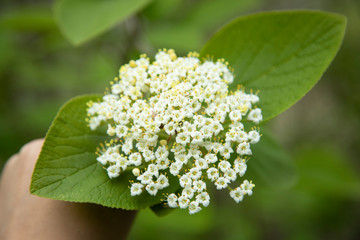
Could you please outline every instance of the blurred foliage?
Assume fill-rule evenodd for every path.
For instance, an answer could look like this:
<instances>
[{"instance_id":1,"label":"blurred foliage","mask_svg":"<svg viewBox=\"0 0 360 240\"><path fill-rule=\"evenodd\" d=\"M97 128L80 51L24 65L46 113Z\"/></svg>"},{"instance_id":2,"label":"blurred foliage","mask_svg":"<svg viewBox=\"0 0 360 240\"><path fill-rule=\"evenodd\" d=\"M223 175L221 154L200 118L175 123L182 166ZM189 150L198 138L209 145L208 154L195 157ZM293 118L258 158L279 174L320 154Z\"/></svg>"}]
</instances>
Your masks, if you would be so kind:
<instances>
[{"instance_id":1,"label":"blurred foliage","mask_svg":"<svg viewBox=\"0 0 360 240\"><path fill-rule=\"evenodd\" d=\"M208 208L193 216L188 215L186 211L176 210L167 216L159 218L148 210L140 212L136 222L131 232L130 239L169 239L170 235L172 240L181 239L355 239L357 232L355 219L360 212L353 210L360 198L360 179L357 173L344 161L343 153L326 146L319 145L302 149L299 153L297 159L297 167L299 171L299 182L291 189L257 188L253 196L244 200L242 204L236 204L229 198L221 197L226 191L220 192L215 198Z\"/></svg>"},{"instance_id":2,"label":"blurred foliage","mask_svg":"<svg viewBox=\"0 0 360 240\"><path fill-rule=\"evenodd\" d=\"M111 30L81 46L74 47L63 37L54 19L52 1L12 0L2 0L0 11L0 162L2 164L24 144L34 138L43 137L60 106L71 97L87 93L101 93L110 80L115 76L120 65L144 51L151 56L159 47L171 47L182 53L192 50L199 50L206 39L222 25L234 17L253 12L278 9L310 8L326 10L346 15L348 19L348 27L342 48L322 80L303 100L286 112L270 122L273 131L295 159L300 181L292 188L270 188L259 181L254 191L254 195L237 205L223 191L213 197L211 207L191 217L187 212L177 210L165 217L159 219L150 210L140 211L129 239L330 239L358 239L360 234L358 220L360 216L359 148L360 140L360 86L359 82L360 70L358 65L360 61L360 2L356 0L296 0L292 1L280 0L233 1L207 0L154 0L141 11L117 25Z\"/></svg>"},{"instance_id":3,"label":"blurred foliage","mask_svg":"<svg viewBox=\"0 0 360 240\"><path fill-rule=\"evenodd\" d=\"M54 14L58 24L64 35L75 45L79 45L95 37L100 34L105 32L113 27L123 20L132 15L138 10L145 6L150 0L134 0L130 1L126 0L93 0L89 1L77 0L56 0L54 6Z\"/></svg>"}]
</instances>

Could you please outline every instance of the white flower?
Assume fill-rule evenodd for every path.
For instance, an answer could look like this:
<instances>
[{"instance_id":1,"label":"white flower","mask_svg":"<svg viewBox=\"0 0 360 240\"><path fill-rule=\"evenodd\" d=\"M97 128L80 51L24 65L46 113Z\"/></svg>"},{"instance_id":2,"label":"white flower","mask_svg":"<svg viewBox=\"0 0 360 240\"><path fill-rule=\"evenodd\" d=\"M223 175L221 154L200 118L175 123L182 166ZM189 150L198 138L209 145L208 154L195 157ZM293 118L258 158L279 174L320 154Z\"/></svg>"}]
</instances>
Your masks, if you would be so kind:
<instances>
[{"instance_id":1,"label":"white flower","mask_svg":"<svg viewBox=\"0 0 360 240\"><path fill-rule=\"evenodd\" d=\"M121 138L126 136L128 132L128 128L126 126L122 125L117 125L114 131L116 133L117 137Z\"/></svg>"},{"instance_id":2,"label":"white flower","mask_svg":"<svg viewBox=\"0 0 360 240\"><path fill-rule=\"evenodd\" d=\"M245 192L239 187L235 188L234 190L230 191L230 196L234 199L236 203L238 203L242 201L245 194Z\"/></svg>"},{"instance_id":3,"label":"white flower","mask_svg":"<svg viewBox=\"0 0 360 240\"><path fill-rule=\"evenodd\" d=\"M140 182L145 185L146 184L150 184L152 180L152 175L150 173L146 172L136 178L138 181L142 181Z\"/></svg>"},{"instance_id":4,"label":"white flower","mask_svg":"<svg viewBox=\"0 0 360 240\"><path fill-rule=\"evenodd\" d=\"M248 135L246 132L241 130L240 127L238 127L234 129L237 129L238 132L237 137L237 142L241 142L239 143L247 141L249 136Z\"/></svg>"},{"instance_id":5,"label":"white flower","mask_svg":"<svg viewBox=\"0 0 360 240\"><path fill-rule=\"evenodd\" d=\"M175 154L175 159L176 161L181 163L183 164L187 164L189 157L188 155L182 153L180 154Z\"/></svg>"},{"instance_id":6,"label":"white flower","mask_svg":"<svg viewBox=\"0 0 360 240\"><path fill-rule=\"evenodd\" d=\"M227 187L230 181L224 177L220 177L215 181L215 185L218 190L223 189Z\"/></svg>"},{"instance_id":7,"label":"white flower","mask_svg":"<svg viewBox=\"0 0 360 240\"><path fill-rule=\"evenodd\" d=\"M161 189L165 188L169 186L169 182L167 177L165 175L161 174L158 178L156 182L158 183L158 188Z\"/></svg>"},{"instance_id":8,"label":"white flower","mask_svg":"<svg viewBox=\"0 0 360 240\"><path fill-rule=\"evenodd\" d=\"M230 143L226 143L222 149L221 148L220 154L227 159L229 159L231 155L232 152L233 154L234 150L232 148Z\"/></svg>"},{"instance_id":9,"label":"white flower","mask_svg":"<svg viewBox=\"0 0 360 240\"><path fill-rule=\"evenodd\" d=\"M218 160L215 154L208 154L205 156L205 160L209 163L216 163Z\"/></svg>"},{"instance_id":10,"label":"white flower","mask_svg":"<svg viewBox=\"0 0 360 240\"><path fill-rule=\"evenodd\" d=\"M207 161L203 158L200 158L195 161L195 166L199 168L200 169L208 169L208 165Z\"/></svg>"},{"instance_id":11,"label":"white flower","mask_svg":"<svg viewBox=\"0 0 360 240\"><path fill-rule=\"evenodd\" d=\"M218 165L218 168L223 172L227 172L229 169L230 171L231 165L228 161L223 160L225 161L220 161Z\"/></svg>"},{"instance_id":12,"label":"white flower","mask_svg":"<svg viewBox=\"0 0 360 240\"><path fill-rule=\"evenodd\" d=\"M201 207L199 207L199 203L197 201L194 201L190 202L190 203L188 207L189 209L189 213L192 214L199 212L201 209Z\"/></svg>"},{"instance_id":13,"label":"white flower","mask_svg":"<svg viewBox=\"0 0 360 240\"><path fill-rule=\"evenodd\" d=\"M129 164L135 165L136 166L140 166L142 162L142 158L140 153L136 152L137 153L132 153L129 157Z\"/></svg>"},{"instance_id":14,"label":"white flower","mask_svg":"<svg viewBox=\"0 0 360 240\"><path fill-rule=\"evenodd\" d=\"M179 133L176 138L176 142L179 143L183 145L185 145L190 142L190 138L188 134L184 133Z\"/></svg>"},{"instance_id":15,"label":"white flower","mask_svg":"<svg viewBox=\"0 0 360 240\"><path fill-rule=\"evenodd\" d=\"M176 130L176 124L174 122L170 122L166 124L164 128L167 134L170 135L174 135Z\"/></svg>"},{"instance_id":16,"label":"white flower","mask_svg":"<svg viewBox=\"0 0 360 240\"><path fill-rule=\"evenodd\" d=\"M150 182L146 187L147 192L151 195L155 196L157 193L159 189L159 188L158 184L154 183L155 182Z\"/></svg>"},{"instance_id":17,"label":"white flower","mask_svg":"<svg viewBox=\"0 0 360 240\"><path fill-rule=\"evenodd\" d=\"M154 152L153 152L149 150L145 150L143 153L144 160L147 162L148 162L155 159L155 155Z\"/></svg>"},{"instance_id":18,"label":"white flower","mask_svg":"<svg viewBox=\"0 0 360 240\"><path fill-rule=\"evenodd\" d=\"M251 195L252 195L252 190L255 186L251 181L249 182L248 180L244 180L244 181L240 186L240 187L246 194Z\"/></svg>"},{"instance_id":19,"label":"white flower","mask_svg":"<svg viewBox=\"0 0 360 240\"><path fill-rule=\"evenodd\" d=\"M206 192L203 192L199 193L196 197L196 201L197 201L203 205L205 207L207 207L209 205L210 201L210 197L208 193Z\"/></svg>"},{"instance_id":20,"label":"white flower","mask_svg":"<svg viewBox=\"0 0 360 240\"><path fill-rule=\"evenodd\" d=\"M186 149L183 145L178 144L174 144L172 150L171 148L171 152L178 153L176 154L184 153L186 155L185 153Z\"/></svg>"},{"instance_id":21,"label":"white flower","mask_svg":"<svg viewBox=\"0 0 360 240\"><path fill-rule=\"evenodd\" d=\"M153 164L149 164L146 171L149 175L154 176L157 178L159 177L159 170L158 165Z\"/></svg>"},{"instance_id":22,"label":"white flower","mask_svg":"<svg viewBox=\"0 0 360 240\"><path fill-rule=\"evenodd\" d=\"M119 159L119 161L117 163L122 169L124 171L126 170L128 165L128 161L127 158L121 156Z\"/></svg>"},{"instance_id":23,"label":"white flower","mask_svg":"<svg viewBox=\"0 0 360 240\"><path fill-rule=\"evenodd\" d=\"M211 180L212 182L216 181L219 177L219 171L218 169L213 167L214 168L210 168L207 170L207 174L210 181Z\"/></svg>"},{"instance_id":24,"label":"white flower","mask_svg":"<svg viewBox=\"0 0 360 240\"><path fill-rule=\"evenodd\" d=\"M187 185L183 190L181 195L184 196L189 199L193 198L195 190L189 185Z\"/></svg>"},{"instance_id":25,"label":"white flower","mask_svg":"<svg viewBox=\"0 0 360 240\"><path fill-rule=\"evenodd\" d=\"M182 195L182 197L181 195L178 199L179 207L183 209L187 208L190 202L190 201L187 197Z\"/></svg>"},{"instance_id":26,"label":"white flower","mask_svg":"<svg viewBox=\"0 0 360 240\"><path fill-rule=\"evenodd\" d=\"M259 142L260 138L260 135L258 131L253 130L248 133L248 137L250 141L251 144L255 144Z\"/></svg>"},{"instance_id":27,"label":"white flower","mask_svg":"<svg viewBox=\"0 0 360 240\"><path fill-rule=\"evenodd\" d=\"M250 148L250 144L247 142L243 142L239 144L237 148L237 153L241 155L252 155L252 152Z\"/></svg>"},{"instance_id":28,"label":"white flower","mask_svg":"<svg viewBox=\"0 0 360 240\"><path fill-rule=\"evenodd\" d=\"M166 159L168 157L169 153L165 146L160 146L155 153L155 155L157 159L157 160L162 159Z\"/></svg>"},{"instance_id":29,"label":"white flower","mask_svg":"<svg viewBox=\"0 0 360 240\"><path fill-rule=\"evenodd\" d=\"M206 189L206 183L204 181L200 180L196 180L194 181L193 182L193 189L198 192L201 192Z\"/></svg>"},{"instance_id":30,"label":"white flower","mask_svg":"<svg viewBox=\"0 0 360 240\"><path fill-rule=\"evenodd\" d=\"M170 173L175 176L178 175L183 165L181 162L175 162L171 164L170 167Z\"/></svg>"},{"instance_id":31,"label":"white flower","mask_svg":"<svg viewBox=\"0 0 360 240\"><path fill-rule=\"evenodd\" d=\"M234 81L233 73L225 60L200 60L198 53L190 53L185 57L177 57L174 50L160 50L155 56L155 61L151 62L145 55L122 66L119 71L119 75L111 85L110 90L99 102L88 102L88 123L91 130L95 130L101 125L107 126L106 131L111 140L101 145L97 151L97 160L107 171L109 178L115 178L127 171L131 186L130 191L132 197L145 192L156 197L163 188L167 203L171 207L188 208L190 215L201 210L200 204L205 207L209 205L210 199L205 181L211 181L218 190L228 188L229 184L245 174L247 167L245 160L235 156L252 155L251 144L256 144L260 139L259 129L255 127L249 131L242 121L248 121L257 124L263 120L261 110L253 105L261 100L256 94L246 94L244 87L234 91L229 90L228 85ZM240 186L229 193L236 202L240 202L245 194L251 195L254 184L246 180ZM180 189L167 188L170 184L168 173L178 177ZM178 197L179 191L183 195ZM129 170L134 174L128 174Z\"/></svg>"},{"instance_id":32,"label":"white flower","mask_svg":"<svg viewBox=\"0 0 360 240\"><path fill-rule=\"evenodd\" d=\"M133 148L132 143L131 141L127 142L124 144L123 143L122 150L125 154L129 154L132 149Z\"/></svg>"},{"instance_id":33,"label":"white flower","mask_svg":"<svg viewBox=\"0 0 360 240\"><path fill-rule=\"evenodd\" d=\"M240 111L238 110L233 110L235 111L231 111L229 115L230 119L235 122L237 122L241 120L242 116Z\"/></svg>"},{"instance_id":34,"label":"white flower","mask_svg":"<svg viewBox=\"0 0 360 240\"><path fill-rule=\"evenodd\" d=\"M108 161L108 156L106 154L102 154L104 155L99 155L101 156L97 157L97 161L99 161L102 165L106 165Z\"/></svg>"},{"instance_id":35,"label":"white flower","mask_svg":"<svg viewBox=\"0 0 360 240\"><path fill-rule=\"evenodd\" d=\"M224 177L230 181L231 181L231 182L236 180L237 176L236 177L236 172L232 169L227 170L224 174Z\"/></svg>"},{"instance_id":36,"label":"white flower","mask_svg":"<svg viewBox=\"0 0 360 240\"><path fill-rule=\"evenodd\" d=\"M192 180L189 175L183 175L179 180L179 182L182 188L186 188L184 187L192 184Z\"/></svg>"},{"instance_id":37,"label":"white flower","mask_svg":"<svg viewBox=\"0 0 360 240\"><path fill-rule=\"evenodd\" d=\"M198 144L203 142L203 137L204 137L202 133L198 131L195 131L191 133L192 140L191 143L194 144Z\"/></svg>"},{"instance_id":38,"label":"white flower","mask_svg":"<svg viewBox=\"0 0 360 240\"><path fill-rule=\"evenodd\" d=\"M245 160L237 159L234 162L234 168L235 172L239 174L241 178L244 175L247 169L247 164L246 166Z\"/></svg>"},{"instance_id":39,"label":"white flower","mask_svg":"<svg viewBox=\"0 0 360 240\"><path fill-rule=\"evenodd\" d=\"M252 121L257 124L261 121L262 121L263 117L262 119L261 109L257 108L252 110L251 110L249 114L248 115L247 119L251 121Z\"/></svg>"},{"instance_id":40,"label":"white flower","mask_svg":"<svg viewBox=\"0 0 360 240\"><path fill-rule=\"evenodd\" d=\"M177 208L178 206L177 200L178 200L177 196L173 193L171 194L169 194L167 198L167 203L170 208Z\"/></svg>"},{"instance_id":41,"label":"white flower","mask_svg":"<svg viewBox=\"0 0 360 240\"><path fill-rule=\"evenodd\" d=\"M144 186L142 184L138 183L133 183L131 186L130 192L131 190L131 196L141 195L140 194L142 193L143 189Z\"/></svg>"},{"instance_id":42,"label":"white flower","mask_svg":"<svg viewBox=\"0 0 360 240\"><path fill-rule=\"evenodd\" d=\"M198 167L194 167L190 169L189 174L190 177L195 180L199 179L202 175L202 172L200 168Z\"/></svg>"},{"instance_id":43,"label":"white flower","mask_svg":"<svg viewBox=\"0 0 360 240\"><path fill-rule=\"evenodd\" d=\"M164 158L159 158L156 162L159 170L163 170L167 169L170 162L168 158L162 159Z\"/></svg>"},{"instance_id":44,"label":"white flower","mask_svg":"<svg viewBox=\"0 0 360 240\"><path fill-rule=\"evenodd\" d=\"M119 176L120 172L120 167L117 165L112 165L108 167L107 170L109 178L114 178Z\"/></svg>"}]
</instances>

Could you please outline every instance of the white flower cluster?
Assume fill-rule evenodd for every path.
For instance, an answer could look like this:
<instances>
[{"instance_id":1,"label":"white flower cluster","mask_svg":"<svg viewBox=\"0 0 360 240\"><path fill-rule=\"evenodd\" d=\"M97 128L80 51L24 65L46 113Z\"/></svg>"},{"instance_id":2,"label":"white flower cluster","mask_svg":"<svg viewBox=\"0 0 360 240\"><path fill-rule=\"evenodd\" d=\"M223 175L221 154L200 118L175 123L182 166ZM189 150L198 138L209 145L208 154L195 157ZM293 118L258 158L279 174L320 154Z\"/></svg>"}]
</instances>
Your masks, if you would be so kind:
<instances>
[{"instance_id":1,"label":"white flower cluster","mask_svg":"<svg viewBox=\"0 0 360 240\"><path fill-rule=\"evenodd\" d=\"M157 53L153 62L143 54L137 61L132 61L120 68L119 75L112 84L111 89L101 102L90 102L88 110L90 128L94 130L102 123L108 124L107 134L115 138L98 151L99 156L97 160L106 167L110 178L115 178L124 171L132 171L134 179L130 181L131 185L130 191L132 196L140 195L144 192L154 196L161 190L169 186L169 175L177 176L180 189L175 193L165 193L167 205L172 208L187 208L190 214L200 211L202 206L207 207L210 201L206 182L212 182L218 190L228 188L231 196L236 202L240 202L246 194L251 196L254 185L245 179L239 187L232 189L229 185L245 174L247 156L252 154L250 144L256 144L260 139L259 129L253 127L249 132L245 131L243 121L258 124L262 119L261 109L253 106L260 100L256 94L247 94L240 88L235 92L228 91L228 84L232 83L234 76L224 60L212 61L208 60L200 61L197 53L189 53L187 57L177 57L173 50L162 50Z\"/></svg>"}]
</instances>

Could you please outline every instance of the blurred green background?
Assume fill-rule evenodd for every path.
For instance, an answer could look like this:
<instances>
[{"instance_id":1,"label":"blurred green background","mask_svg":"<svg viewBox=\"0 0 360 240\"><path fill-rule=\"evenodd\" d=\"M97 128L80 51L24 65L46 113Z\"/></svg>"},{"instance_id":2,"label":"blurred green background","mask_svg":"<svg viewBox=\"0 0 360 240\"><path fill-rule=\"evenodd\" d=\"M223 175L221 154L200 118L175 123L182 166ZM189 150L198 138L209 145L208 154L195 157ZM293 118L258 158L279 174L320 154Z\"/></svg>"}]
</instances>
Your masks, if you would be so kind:
<instances>
[{"instance_id":1,"label":"blurred green background","mask_svg":"<svg viewBox=\"0 0 360 240\"><path fill-rule=\"evenodd\" d=\"M282 9L321 9L342 14L348 17L348 26L343 45L333 63L315 88L293 107L270 122L269 126L276 137L294 158L299 174L298 182L286 189L270 185L257 184L253 195L237 205L223 192L214 193L210 207L194 216L189 216L187 211L175 211L166 217L158 218L148 209L139 213L129 238L134 239L322 239L360 239L360 144L360 64L360 0L241 0L154 0L139 12L103 34L77 47L73 46L61 33L54 19L52 1L2 0L0 13L0 169L7 159L19 150L23 144L35 138L44 137L59 107L70 98L77 95L91 93L102 93L121 65L142 53L154 54L158 48L174 48L180 56L192 50L200 50L203 43L221 26L235 17L255 12Z\"/></svg>"}]
</instances>

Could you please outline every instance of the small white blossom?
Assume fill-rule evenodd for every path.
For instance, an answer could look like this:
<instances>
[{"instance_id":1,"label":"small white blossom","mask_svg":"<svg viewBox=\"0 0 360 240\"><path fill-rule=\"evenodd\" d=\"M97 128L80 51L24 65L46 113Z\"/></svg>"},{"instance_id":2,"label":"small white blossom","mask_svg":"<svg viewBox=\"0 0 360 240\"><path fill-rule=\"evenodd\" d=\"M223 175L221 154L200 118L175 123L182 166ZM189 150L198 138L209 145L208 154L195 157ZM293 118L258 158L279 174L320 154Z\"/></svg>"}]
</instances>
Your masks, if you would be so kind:
<instances>
[{"instance_id":1,"label":"small white blossom","mask_svg":"<svg viewBox=\"0 0 360 240\"><path fill-rule=\"evenodd\" d=\"M234 162L234 168L235 172L239 174L241 178L244 175L247 169L247 164L246 166L245 160L237 159Z\"/></svg>"},{"instance_id":2,"label":"small white blossom","mask_svg":"<svg viewBox=\"0 0 360 240\"><path fill-rule=\"evenodd\" d=\"M115 131L115 132L117 136L117 137L121 138L126 136L128 132L128 128L126 126L122 125L117 125L114 131Z\"/></svg>"},{"instance_id":3,"label":"small white blossom","mask_svg":"<svg viewBox=\"0 0 360 240\"><path fill-rule=\"evenodd\" d=\"M159 159L155 162L157 162L157 165L159 170L163 170L167 169L170 163L169 159L167 158L163 159Z\"/></svg>"},{"instance_id":4,"label":"small white blossom","mask_svg":"<svg viewBox=\"0 0 360 240\"><path fill-rule=\"evenodd\" d=\"M207 161L203 158L200 158L195 161L195 166L200 169L208 169L208 165Z\"/></svg>"},{"instance_id":5,"label":"small white blossom","mask_svg":"<svg viewBox=\"0 0 360 240\"><path fill-rule=\"evenodd\" d=\"M148 174L157 178L159 177L159 170L158 165L153 164L149 164L146 171Z\"/></svg>"},{"instance_id":6,"label":"small white blossom","mask_svg":"<svg viewBox=\"0 0 360 240\"><path fill-rule=\"evenodd\" d=\"M250 144L247 142L243 142L239 144L237 148L237 153L241 155L252 155L252 152L250 148Z\"/></svg>"},{"instance_id":7,"label":"small white blossom","mask_svg":"<svg viewBox=\"0 0 360 240\"><path fill-rule=\"evenodd\" d=\"M235 181L237 177L236 172L232 169L227 170L224 174L224 177L230 181L231 182Z\"/></svg>"},{"instance_id":8,"label":"small white blossom","mask_svg":"<svg viewBox=\"0 0 360 240\"><path fill-rule=\"evenodd\" d=\"M200 193L196 196L196 200L200 203L205 207L207 207L209 205L210 201L210 197L208 193L206 192L202 192Z\"/></svg>"},{"instance_id":9,"label":"small white blossom","mask_svg":"<svg viewBox=\"0 0 360 240\"><path fill-rule=\"evenodd\" d=\"M129 157L129 163L136 166L140 166L142 162L141 160L142 160L141 154L137 152L136 153L132 153Z\"/></svg>"},{"instance_id":10,"label":"small white blossom","mask_svg":"<svg viewBox=\"0 0 360 240\"><path fill-rule=\"evenodd\" d=\"M176 126L174 122L169 122L171 123L166 124L164 128L167 134L170 135L174 135L176 130Z\"/></svg>"},{"instance_id":11,"label":"small white blossom","mask_svg":"<svg viewBox=\"0 0 360 240\"><path fill-rule=\"evenodd\" d=\"M183 132L184 133L179 133L176 138L176 142L181 144L184 145L185 145L190 142L190 138L189 135Z\"/></svg>"},{"instance_id":12,"label":"small white blossom","mask_svg":"<svg viewBox=\"0 0 360 240\"><path fill-rule=\"evenodd\" d=\"M190 201L187 197L182 195L182 197L181 195L178 199L179 207L183 209L187 208L190 202Z\"/></svg>"},{"instance_id":13,"label":"small white blossom","mask_svg":"<svg viewBox=\"0 0 360 240\"><path fill-rule=\"evenodd\" d=\"M144 160L147 162L148 162L155 159L155 155L152 151L148 150L145 150L143 153Z\"/></svg>"},{"instance_id":14,"label":"small white blossom","mask_svg":"<svg viewBox=\"0 0 360 240\"><path fill-rule=\"evenodd\" d=\"M197 167L194 167L190 169L189 174L190 177L195 180L199 179L202 175L202 171L201 168Z\"/></svg>"},{"instance_id":15,"label":"small white blossom","mask_svg":"<svg viewBox=\"0 0 360 240\"><path fill-rule=\"evenodd\" d=\"M177 196L173 193L171 194L169 194L167 198L167 203L170 208L177 208L178 206L177 200L178 200Z\"/></svg>"},{"instance_id":16,"label":"small white blossom","mask_svg":"<svg viewBox=\"0 0 360 240\"><path fill-rule=\"evenodd\" d=\"M205 160L209 163L216 163L218 159L217 158L215 154L208 154L205 156Z\"/></svg>"},{"instance_id":17,"label":"small white blossom","mask_svg":"<svg viewBox=\"0 0 360 240\"><path fill-rule=\"evenodd\" d=\"M251 181L249 182L248 180L244 180L244 181L240 186L240 187L246 194L251 195L252 195L252 190L255 186Z\"/></svg>"},{"instance_id":18,"label":"small white blossom","mask_svg":"<svg viewBox=\"0 0 360 240\"><path fill-rule=\"evenodd\" d=\"M175 159L176 161L181 163L183 164L187 164L189 157L188 155L184 154L180 153L182 154L175 154Z\"/></svg>"},{"instance_id":19,"label":"small white blossom","mask_svg":"<svg viewBox=\"0 0 360 240\"><path fill-rule=\"evenodd\" d=\"M199 203L197 201L194 201L190 202L190 203L188 207L189 209L189 213L192 214L199 212L201 209L201 207L199 207Z\"/></svg>"},{"instance_id":20,"label":"small white blossom","mask_svg":"<svg viewBox=\"0 0 360 240\"><path fill-rule=\"evenodd\" d=\"M178 175L183 165L181 162L175 162L171 164L170 167L170 173L175 176Z\"/></svg>"},{"instance_id":21,"label":"small white blossom","mask_svg":"<svg viewBox=\"0 0 360 240\"><path fill-rule=\"evenodd\" d=\"M260 135L258 131L253 130L248 133L248 137L250 141L251 144L255 144L259 142L260 138Z\"/></svg>"},{"instance_id":22,"label":"small white blossom","mask_svg":"<svg viewBox=\"0 0 360 240\"><path fill-rule=\"evenodd\" d=\"M120 172L120 167L117 165L112 165L108 167L107 170L109 178L114 178L119 176Z\"/></svg>"},{"instance_id":23,"label":"small white blossom","mask_svg":"<svg viewBox=\"0 0 360 240\"><path fill-rule=\"evenodd\" d=\"M223 160L225 161L223 161L219 162L218 167L222 172L227 172L229 169L230 171L231 165L228 161Z\"/></svg>"},{"instance_id":24,"label":"small white blossom","mask_svg":"<svg viewBox=\"0 0 360 240\"><path fill-rule=\"evenodd\" d=\"M141 182L142 184L147 185L145 184L150 184L152 180L152 175L150 173L146 172L141 175L137 177L137 180Z\"/></svg>"},{"instance_id":25,"label":"small white blossom","mask_svg":"<svg viewBox=\"0 0 360 240\"><path fill-rule=\"evenodd\" d=\"M102 156L101 154L98 158L97 156L97 161L99 161L102 165L106 165L108 162L108 156L104 154Z\"/></svg>"},{"instance_id":26,"label":"small white blossom","mask_svg":"<svg viewBox=\"0 0 360 240\"><path fill-rule=\"evenodd\" d=\"M218 190L226 188L230 182L227 178L223 177L219 177L215 182L215 185Z\"/></svg>"},{"instance_id":27,"label":"small white blossom","mask_svg":"<svg viewBox=\"0 0 360 240\"><path fill-rule=\"evenodd\" d=\"M261 121L262 121L262 118L261 109L257 108L252 110L251 110L249 114L248 115L247 119L251 121L252 121L257 124Z\"/></svg>"},{"instance_id":28,"label":"small white blossom","mask_svg":"<svg viewBox=\"0 0 360 240\"><path fill-rule=\"evenodd\" d=\"M131 196L134 196L139 195L143 192L143 188L144 186L142 184L138 183L133 183L131 186L130 192L131 190Z\"/></svg>"},{"instance_id":29,"label":"small white blossom","mask_svg":"<svg viewBox=\"0 0 360 240\"><path fill-rule=\"evenodd\" d=\"M210 181L211 180L212 182L216 181L219 177L219 171L218 169L213 167L214 168L210 168L207 170L207 174Z\"/></svg>"},{"instance_id":30,"label":"small white blossom","mask_svg":"<svg viewBox=\"0 0 360 240\"><path fill-rule=\"evenodd\" d=\"M192 180L190 176L188 175L183 175L179 180L179 182L182 188L186 188L184 187L192 184Z\"/></svg>"},{"instance_id":31,"label":"small white blossom","mask_svg":"<svg viewBox=\"0 0 360 240\"><path fill-rule=\"evenodd\" d=\"M242 201L245 194L245 192L239 187L237 187L237 188L231 191L230 192L230 196L234 199L236 203L238 203Z\"/></svg>"},{"instance_id":32,"label":"small white blossom","mask_svg":"<svg viewBox=\"0 0 360 240\"><path fill-rule=\"evenodd\" d=\"M226 143L222 149L221 148L220 154L227 159L229 159L231 155L232 152L233 154L234 150L232 148L230 143Z\"/></svg>"},{"instance_id":33,"label":"small white blossom","mask_svg":"<svg viewBox=\"0 0 360 240\"><path fill-rule=\"evenodd\" d=\"M157 179L157 181L156 181L158 184L159 189L161 189L165 188L169 186L169 182L167 177L165 175L161 174Z\"/></svg>"},{"instance_id":34,"label":"small white blossom","mask_svg":"<svg viewBox=\"0 0 360 240\"><path fill-rule=\"evenodd\" d=\"M147 192L151 195L155 196L157 193L159 189L159 188L158 184L157 184L153 182L149 183L146 187Z\"/></svg>"},{"instance_id":35,"label":"small white blossom","mask_svg":"<svg viewBox=\"0 0 360 240\"><path fill-rule=\"evenodd\" d=\"M229 116L232 121L237 122L241 120L242 116L240 111L239 110L235 110L231 112L230 112Z\"/></svg>"},{"instance_id":36,"label":"small white blossom","mask_svg":"<svg viewBox=\"0 0 360 240\"><path fill-rule=\"evenodd\" d=\"M155 153L156 158L157 160L162 159L166 159L168 157L169 153L165 146L160 146L162 147L159 147Z\"/></svg>"},{"instance_id":37,"label":"small white blossom","mask_svg":"<svg viewBox=\"0 0 360 240\"><path fill-rule=\"evenodd\" d=\"M206 183L204 181L200 180L197 180L193 181L193 187L195 191L200 192L201 192L206 189Z\"/></svg>"},{"instance_id":38,"label":"small white blossom","mask_svg":"<svg viewBox=\"0 0 360 240\"><path fill-rule=\"evenodd\" d=\"M183 190L181 195L184 196L189 199L192 199L194 195L195 191L190 185L187 185Z\"/></svg>"}]
</instances>

